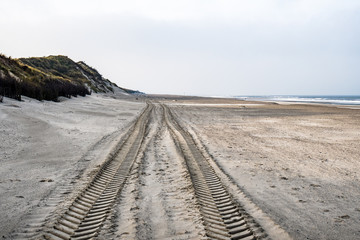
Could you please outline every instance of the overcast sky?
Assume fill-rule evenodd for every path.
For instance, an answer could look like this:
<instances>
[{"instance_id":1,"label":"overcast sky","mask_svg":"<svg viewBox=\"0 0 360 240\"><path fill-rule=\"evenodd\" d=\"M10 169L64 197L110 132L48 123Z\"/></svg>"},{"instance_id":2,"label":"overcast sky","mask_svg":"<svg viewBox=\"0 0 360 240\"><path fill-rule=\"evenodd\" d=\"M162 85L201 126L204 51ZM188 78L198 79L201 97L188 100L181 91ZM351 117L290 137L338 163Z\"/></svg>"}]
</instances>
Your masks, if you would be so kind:
<instances>
[{"instance_id":1,"label":"overcast sky","mask_svg":"<svg viewBox=\"0 0 360 240\"><path fill-rule=\"evenodd\" d=\"M0 25L0 52L13 57L21 57L59 55L66 55L77 61L82 60L94 67L105 77L121 86L150 93L162 93L196 95L265 95L360 94L360 0L354 0L197 0L148 0L134 1L104 0L1 0Z\"/></svg>"}]
</instances>

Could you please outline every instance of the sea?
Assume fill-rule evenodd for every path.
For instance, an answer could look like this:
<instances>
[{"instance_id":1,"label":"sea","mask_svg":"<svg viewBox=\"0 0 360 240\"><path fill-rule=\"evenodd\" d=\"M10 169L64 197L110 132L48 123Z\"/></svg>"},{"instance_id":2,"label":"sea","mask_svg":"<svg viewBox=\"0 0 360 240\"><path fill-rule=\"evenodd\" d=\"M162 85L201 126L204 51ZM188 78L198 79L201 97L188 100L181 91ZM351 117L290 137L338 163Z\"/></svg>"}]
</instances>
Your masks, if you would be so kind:
<instances>
[{"instance_id":1,"label":"sea","mask_svg":"<svg viewBox=\"0 0 360 240\"><path fill-rule=\"evenodd\" d=\"M234 96L234 98L251 101L269 101L274 102L272 101L281 102L288 102L311 103L328 104L345 105L360 105L360 95L268 95L264 96Z\"/></svg>"}]
</instances>

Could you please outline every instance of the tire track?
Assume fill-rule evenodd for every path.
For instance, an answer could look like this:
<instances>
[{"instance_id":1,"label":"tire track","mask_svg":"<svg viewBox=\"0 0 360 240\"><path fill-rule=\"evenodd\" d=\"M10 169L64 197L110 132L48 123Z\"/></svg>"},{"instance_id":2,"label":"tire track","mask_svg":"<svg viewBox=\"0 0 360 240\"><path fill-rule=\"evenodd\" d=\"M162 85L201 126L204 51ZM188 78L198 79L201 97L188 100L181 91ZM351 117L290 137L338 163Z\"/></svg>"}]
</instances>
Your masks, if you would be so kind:
<instances>
[{"instance_id":1,"label":"tire track","mask_svg":"<svg viewBox=\"0 0 360 240\"><path fill-rule=\"evenodd\" d=\"M201 233L204 234L201 218L194 195L192 184L186 165L182 157L178 152L169 132L169 130L164 120L163 108L157 104L158 112L157 126L159 126L154 136L150 141L144 157L140 164L140 175L138 181L138 202L137 220L138 218L136 237L138 239L198 239Z\"/></svg>"},{"instance_id":2,"label":"tire track","mask_svg":"<svg viewBox=\"0 0 360 240\"><path fill-rule=\"evenodd\" d=\"M204 227L190 177L184 159L179 153L164 120L163 108L159 104L155 104L149 124L149 130L141 147L142 151L138 156L135 162L128 179L123 189L119 195L118 199L97 237L97 239L204 239L205 233Z\"/></svg>"},{"instance_id":3,"label":"tire track","mask_svg":"<svg viewBox=\"0 0 360 240\"><path fill-rule=\"evenodd\" d=\"M153 105L149 103L144 111L137 120L128 137L124 142L122 146L115 156L115 157L105 163L89 184L83 191L74 201L64 214L58 219L53 228L48 231L44 236L45 239L89 239L96 236L113 205L126 180L142 144L146 130L150 114L153 109Z\"/></svg>"},{"instance_id":4,"label":"tire track","mask_svg":"<svg viewBox=\"0 0 360 240\"><path fill-rule=\"evenodd\" d=\"M174 140L177 144L185 159L195 189L195 193L200 206L200 210L202 214L207 236L211 239L243 239L248 240L257 239L253 230L247 223L237 204L233 201L231 196L228 192L215 172L196 145L190 134L187 132L177 123L170 110L167 106L163 105L164 113L164 118L169 129L172 134Z\"/></svg>"}]
</instances>

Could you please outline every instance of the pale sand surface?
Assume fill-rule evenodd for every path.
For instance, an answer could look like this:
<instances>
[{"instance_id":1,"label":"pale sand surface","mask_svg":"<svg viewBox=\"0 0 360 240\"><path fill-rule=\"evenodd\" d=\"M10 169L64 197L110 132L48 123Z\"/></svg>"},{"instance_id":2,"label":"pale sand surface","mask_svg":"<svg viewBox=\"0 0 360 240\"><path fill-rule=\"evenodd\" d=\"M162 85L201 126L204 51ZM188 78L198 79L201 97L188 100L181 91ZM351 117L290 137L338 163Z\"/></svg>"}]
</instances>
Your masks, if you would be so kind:
<instances>
[{"instance_id":1,"label":"pale sand surface","mask_svg":"<svg viewBox=\"0 0 360 240\"><path fill-rule=\"evenodd\" d=\"M121 100L99 95L91 95L93 96L73 98L59 103L45 101L41 102L24 97L24 102L19 102L5 97L4 103L0 104L0 194L0 236L6 236L12 231L24 224L20 223L26 220L38 206L48 205L46 199L51 198L58 198L55 192L73 191L72 185L86 172L93 170L96 166L104 161L127 127L137 116L145 106L144 102L129 100ZM46 217L46 214L40 214L36 218Z\"/></svg>"},{"instance_id":2,"label":"pale sand surface","mask_svg":"<svg viewBox=\"0 0 360 240\"><path fill-rule=\"evenodd\" d=\"M343 108L298 104L281 105L268 103L263 105L244 103L243 107L238 101L233 101L234 106L208 106L209 102L219 104L216 100L204 101L194 101L195 105L191 105L192 101L179 99L175 102L169 101L177 115L192 132L196 132L199 138L220 166L238 185L248 197L269 216L295 239L360 239L360 110L352 110ZM221 99L220 103L231 103ZM199 103L205 104L200 107Z\"/></svg>"},{"instance_id":3,"label":"pale sand surface","mask_svg":"<svg viewBox=\"0 0 360 240\"><path fill-rule=\"evenodd\" d=\"M244 208L260 208L263 215L254 212L254 219L271 228L278 226L286 231L295 239L360 239L360 209L360 162L360 110L297 104L284 105L223 99L208 99L183 97L157 96L146 99L168 104L181 123L212 156L220 167L242 190L237 199L246 198ZM32 219L37 221L46 218L66 196L79 192L91 173L107 158L132 122L145 106L144 101L132 98L114 99L100 94L84 98L75 98L58 103L37 101L26 98L23 103L8 99L0 107L0 216L0 236L6 236ZM142 148L129 177L109 218L105 223L99 235L99 239L142 239L149 237L156 239L202 239L205 235L186 166L172 141L168 129L163 125L161 107L157 106L156 110L151 116L147 133Z\"/></svg>"},{"instance_id":4,"label":"pale sand surface","mask_svg":"<svg viewBox=\"0 0 360 240\"><path fill-rule=\"evenodd\" d=\"M100 239L202 239L206 239L204 228L189 174L184 159L180 155L163 121L163 113L161 108L158 104L155 110L150 117L149 126L150 126L139 155L130 174L128 181L121 193L116 207L110 218L104 225L98 237Z\"/></svg>"}]
</instances>

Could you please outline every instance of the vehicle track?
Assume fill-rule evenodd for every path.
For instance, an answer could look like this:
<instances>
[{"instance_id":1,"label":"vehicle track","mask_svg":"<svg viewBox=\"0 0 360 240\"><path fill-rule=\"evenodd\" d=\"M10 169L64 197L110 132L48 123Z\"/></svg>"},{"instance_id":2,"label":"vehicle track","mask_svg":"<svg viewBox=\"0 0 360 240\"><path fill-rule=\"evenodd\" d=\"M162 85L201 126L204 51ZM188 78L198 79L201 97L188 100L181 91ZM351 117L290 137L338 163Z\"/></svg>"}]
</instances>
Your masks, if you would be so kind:
<instances>
[{"instance_id":1,"label":"vehicle track","mask_svg":"<svg viewBox=\"0 0 360 240\"><path fill-rule=\"evenodd\" d=\"M104 164L92 180L66 211L58 220L55 224L53 228L43 235L45 239L89 239L96 236L113 205L125 182L136 158L143 141L148 123L150 113L153 109L153 105L149 103L144 111L137 120L134 126L130 131L131 132L123 143L120 149L112 159L104 163Z\"/></svg>"},{"instance_id":2,"label":"vehicle track","mask_svg":"<svg viewBox=\"0 0 360 240\"><path fill-rule=\"evenodd\" d=\"M231 196L226 189L212 167L197 147L191 135L179 125L168 107L163 104L164 114L164 118L173 138L183 155L189 170L194 187L196 196L200 206L201 215L202 214L207 236L211 239L247 239L245 240L257 239L254 232L247 223L237 204L233 201Z\"/></svg>"}]
</instances>

